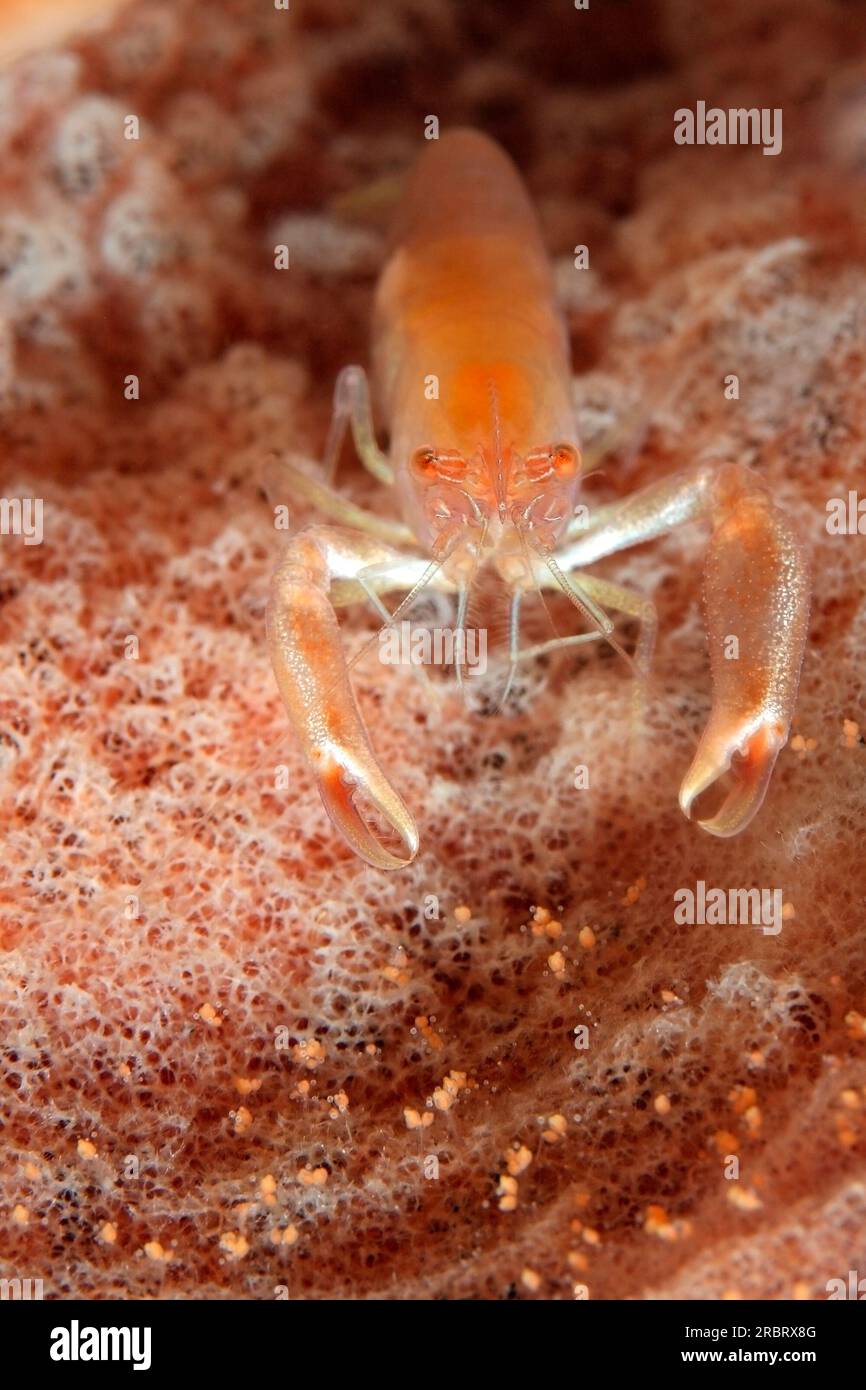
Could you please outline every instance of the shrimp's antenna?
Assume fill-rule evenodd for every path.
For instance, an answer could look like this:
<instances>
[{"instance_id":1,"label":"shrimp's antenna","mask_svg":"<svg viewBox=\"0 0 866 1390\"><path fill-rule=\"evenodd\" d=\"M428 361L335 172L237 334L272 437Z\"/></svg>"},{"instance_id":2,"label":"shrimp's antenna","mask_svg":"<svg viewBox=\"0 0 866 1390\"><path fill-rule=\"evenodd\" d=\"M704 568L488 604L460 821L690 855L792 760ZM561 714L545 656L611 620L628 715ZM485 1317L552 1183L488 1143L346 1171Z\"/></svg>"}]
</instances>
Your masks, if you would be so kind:
<instances>
[{"instance_id":1,"label":"shrimp's antenna","mask_svg":"<svg viewBox=\"0 0 866 1390\"><path fill-rule=\"evenodd\" d=\"M519 627L520 611L523 594L523 590L518 587L512 593L509 616L509 667L505 685L498 707L499 712L504 709L514 681L519 659Z\"/></svg>"},{"instance_id":2,"label":"shrimp's antenna","mask_svg":"<svg viewBox=\"0 0 866 1390\"><path fill-rule=\"evenodd\" d=\"M528 537L526 526L515 520L516 528L523 552L528 574L532 577L534 591L541 604L547 618L550 628L558 639L559 635L557 626L543 590L534 576L534 567L531 556L536 555L543 559L545 558L544 553L541 548L531 543Z\"/></svg>"},{"instance_id":3,"label":"shrimp's antenna","mask_svg":"<svg viewBox=\"0 0 866 1390\"><path fill-rule=\"evenodd\" d=\"M346 661L346 670L351 669L375 644L386 630L394 625L400 617L412 604L421 591L429 585L442 566L447 556L447 552L441 559L433 560L412 588L403 598L384 624L365 642L351 658Z\"/></svg>"},{"instance_id":4,"label":"shrimp's antenna","mask_svg":"<svg viewBox=\"0 0 866 1390\"><path fill-rule=\"evenodd\" d=\"M525 525L515 517L515 527L523 553L527 573L531 580L531 587L540 602L556 641L568 642L574 639L560 639L558 629L543 589L535 577L535 568L532 557L537 556L547 562L548 557L540 546L531 543ZM517 587L512 594L509 619L509 667L504 690L498 708L503 709L513 684L520 658L519 645L519 623L521 604L526 590ZM598 610L602 625L600 635L608 636L613 624ZM568 592L569 599L575 603L575 596ZM593 602L587 597L587 604Z\"/></svg>"},{"instance_id":5,"label":"shrimp's antenna","mask_svg":"<svg viewBox=\"0 0 866 1390\"><path fill-rule=\"evenodd\" d=\"M484 548L489 523L485 516L481 524L481 532L475 555L474 562L468 580L460 585L456 622L455 643L455 674L459 689L463 692L463 658L466 646L465 637L465 625L470 593L478 575L481 556Z\"/></svg>"},{"instance_id":6,"label":"shrimp's antenna","mask_svg":"<svg viewBox=\"0 0 866 1390\"><path fill-rule=\"evenodd\" d=\"M519 661L519 635L520 613L524 590L516 585L511 596L509 615L509 667L503 692L498 704L498 711L501 712L504 708L513 685ZM527 573L534 581L534 569L528 543L523 527L517 523L516 528L523 553ZM544 608L553 631L557 631L540 586L535 581L533 587Z\"/></svg>"},{"instance_id":7,"label":"shrimp's antenna","mask_svg":"<svg viewBox=\"0 0 866 1390\"><path fill-rule=\"evenodd\" d=\"M593 624L608 643L626 663L634 673L635 669L633 660L613 635L614 625L610 618L572 576L567 576L552 556L539 549L538 553L547 567L558 586L585 618Z\"/></svg>"}]
</instances>

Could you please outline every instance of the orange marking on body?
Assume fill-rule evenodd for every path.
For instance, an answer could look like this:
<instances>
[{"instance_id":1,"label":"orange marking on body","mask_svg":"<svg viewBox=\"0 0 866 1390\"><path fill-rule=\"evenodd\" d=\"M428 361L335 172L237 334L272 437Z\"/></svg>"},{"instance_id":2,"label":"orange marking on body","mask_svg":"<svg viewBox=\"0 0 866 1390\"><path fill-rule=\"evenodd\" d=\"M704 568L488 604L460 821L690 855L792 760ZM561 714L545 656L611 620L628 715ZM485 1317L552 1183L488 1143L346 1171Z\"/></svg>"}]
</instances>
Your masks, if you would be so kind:
<instances>
[{"instance_id":1,"label":"orange marking on body","mask_svg":"<svg viewBox=\"0 0 866 1390\"><path fill-rule=\"evenodd\" d=\"M476 434L480 440L489 436L491 428L491 396L494 392L500 415L505 417L515 426L530 419L534 400L525 375L521 374L513 362L499 360L488 362L466 362L461 364L447 383L446 407L455 428L468 438Z\"/></svg>"}]
</instances>

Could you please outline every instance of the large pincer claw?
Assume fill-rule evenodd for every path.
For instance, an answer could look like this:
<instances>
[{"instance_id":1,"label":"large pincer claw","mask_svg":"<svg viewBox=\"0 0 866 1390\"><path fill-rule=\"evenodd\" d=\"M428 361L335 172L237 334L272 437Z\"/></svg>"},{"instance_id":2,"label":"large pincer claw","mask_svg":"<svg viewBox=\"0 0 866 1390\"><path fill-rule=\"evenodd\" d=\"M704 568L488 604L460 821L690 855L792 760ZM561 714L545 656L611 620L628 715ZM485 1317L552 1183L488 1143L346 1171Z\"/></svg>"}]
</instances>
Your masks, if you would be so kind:
<instances>
[{"instance_id":1,"label":"large pincer claw","mask_svg":"<svg viewBox=\"0 0 866 1390\"><path fill-rule=\"evenodd\" d=\"M712 718L701 740L695 757L681 785L679 803L684 814L691 819L692 804L728 773L731 785L714 815L697 821L701 828L719 837L735 836L748 825L762 805L778 755L787 740L787 728L777 720L762 716L746 725L735 726L722 716Z\"/></svg>"},{"instance_id":2,"label":"large pincer claw","mask_svg":"<svg viewBox=\"0 0 866 1390\"><path fill-rule=\"evenodd\" d=\"M378 765L352 691L342 647L340 632L330 595L332 581L370 562L369 543L360 540L357 554L347 554L345 538L329 528L311 528L292 539L283 563L274 577L267 618L270 654L281 696L318 783L325 808L354 851L376 869L398 870L411 862L418 850L418 833L410 813Z\"/></svg>"},{"instance_id":3,"label":"large pincer claw","mask_svg":"<svg viewBox=\"0 0 866 1390\"><path fill-rule=\"evenodd\" d=\"M785 514L774 506L765 492L747 470L727 465L713 478L712 511L715 527L707 556L704 593L713 687L713 704L710 718L680 792L680 807L689 818L693 802L728 772L733 783L714 816L697 821L704 830L721 837L733 836L746 827L762 804L777 756L786 743L795 705L809 617L809 574L803 548Z\"/></svg>"},{"instance_id":4,"label":"large pincer claw","mask_svg":"<svg viewBox=\"0 0 866 1390\"><path fill-rule=\"evenodd\" d=\"M414 859L419 847L418 832L411 814L382 773L368 745L366 749L330 746L315 749L311 756L324 806L335 825L358 855L374 867L384 870L396 870L407 866Z\"/></svg>"}]
</instances>

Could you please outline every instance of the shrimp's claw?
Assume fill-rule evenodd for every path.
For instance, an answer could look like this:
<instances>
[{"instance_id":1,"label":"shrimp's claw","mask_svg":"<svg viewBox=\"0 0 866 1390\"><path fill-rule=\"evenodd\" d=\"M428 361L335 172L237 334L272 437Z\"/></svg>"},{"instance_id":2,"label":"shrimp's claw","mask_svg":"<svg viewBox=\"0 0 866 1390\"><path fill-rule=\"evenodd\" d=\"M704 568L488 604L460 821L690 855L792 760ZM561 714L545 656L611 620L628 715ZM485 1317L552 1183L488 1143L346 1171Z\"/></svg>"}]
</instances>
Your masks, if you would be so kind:
<instances>
[{"instance_id":1,"label":"shrimp's claw","mask_svg":"<svg viewBox=\"0 0 866 1390\"><path fill-rule=\"evenodd\" d=\"M414 859L418 848L418 833L411 814L378 766L351 688L338 625L330 594L332 582L337 580L352 596L355 575L374 563L381 563L394 553L380 543L333 528L313 526L296 535L274 577L267 615L268 640L271 658L281 696L317 781L326 810L351 847L372 866L384 870L402 869Z\"/></svg>"},{"instance_id":2,"label":"shrimp's claw","mask_svg":"<svg viewBox=\"0 0 866 1390\"><path fill-rule=\"evenodd\" d=\"M787 518L748 471L728 464L713 476L709 510L715 525L706 560L704 595L713 687L713 705L710 718L680 792L680 807L690 819L693 801L729 772L733 783L714 816L696 821L704 830L721 837L734 836L747 826L762 804L776 759L787 741L795 703L808 622L809 572L803 549Z\"/></svg>"},{"instance_id":3,"label":"shrimp's claw","mask_svg":"<svg viewBox=\"0 0 866 1390\"><path fill-rule=\"evenodd\" d=\"M777 721L763 722L747 731L720 718L712 718L702 738L696 755L681 785L678 802L685 816L691 820L692 803L730 771L733 783L715 815L706 819L697 818L697 825L718 837L733 837L747 826L762 805L777 757L787 739L787 734Z\"/></svg>"},{"instance_id":4,"label":"shrimp's claw","mask_svg":"<svg viewBox=\"0 0 866 1390\"><path fill-rule=\"evenodd\" d=\"M741 464L703 465L664 479L614 505L559 554L559 566L569 571L701 517L708 519L713 529L706 557L704 591L705 622L709 643L713 692L712 713L680 792L680 809L691 819L693 802L729 772L733 784L714 815L696 822L711 834L726 837L743 831L761 806L777 756L786 743L795 706L809 619L809 567L803 547L788 519L756 475ZM645 618L648 633L638 667L645 666L652 648L655 618L633 602L618 605ZM593 581L595 590L603 597L605 586Z\"/></svg>"},{"instance_id":5,"label":"shrimp's claw","mask_svg":"<svg viewBox=\"0 0 866 1390\"><path fill-rule=\"evenodd\" d=\"M396 870L406 867L415 858L419 845L418 832L410 812L384 776L367 744L365 749L351 751L345 748L316 752L313 761L319 765L318 784L324 805L334 823L357 854L374 867L385 870ZM381 819L399 840L403 852L400 856L387 847L381 830L376 824L376 816Z\"/></svg>"}]
</instances>

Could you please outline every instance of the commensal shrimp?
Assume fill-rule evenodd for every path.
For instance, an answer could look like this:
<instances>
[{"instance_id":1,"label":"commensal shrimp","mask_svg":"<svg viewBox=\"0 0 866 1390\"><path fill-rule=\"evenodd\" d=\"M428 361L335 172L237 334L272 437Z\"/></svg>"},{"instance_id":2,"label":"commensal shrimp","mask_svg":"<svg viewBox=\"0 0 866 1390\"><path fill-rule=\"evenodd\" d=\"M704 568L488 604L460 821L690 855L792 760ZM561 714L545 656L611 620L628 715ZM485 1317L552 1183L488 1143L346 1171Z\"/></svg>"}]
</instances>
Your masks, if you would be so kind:
<instances>
[{"instance_id":1,"label":"commensal shrimp","mask_svg":"<svg viewBox=\"0 0 866 1390\"><path fill-rule=\"evenodd\" d=\"M516 169L500 147L479 132L456 130L429 144L407 185L374 301L373 355L378 403L391 436L388 457L377 446L365 373L349 366L338 377L322 481L288 460L290 485L343 526L312 524L294 536L274 577L268 612L269 647L279 689L330 816L359 856L382 870L411 863L420 843L414 819L376 761L349 683L334 607L367 598L389 624L427 587L457 595L457 636L464 629L468 595L481 564L492 563L510 592L509 654L512 674L519 657L520 598L528 592L554 588L566 594L592 629L558 644L603 637L619 649L608 608L639 621L632 662L640 679L647 675L655 637L655 608L648 598L584 572L584 565L701 517L713 528L705 565L705 602L713 692L711 715L678 796L688 818L694 801L727 773L731 785L714 816L697 823L716 836L735 836L749 823L761 805L777 755L787 740L797 690L809 612L808 567L795 531L750 470L737 463L692 467L584 518L575 514L581 468L567 343L538 222ZM395 487L404 523L380 519L345 501L330 485L347 425L363 464L384 484ZM398 591L408 595L392 614L380 595ZM739 659L728 661L725 643L732 633L739 641Z\"/></svg>"}]
</instances>

